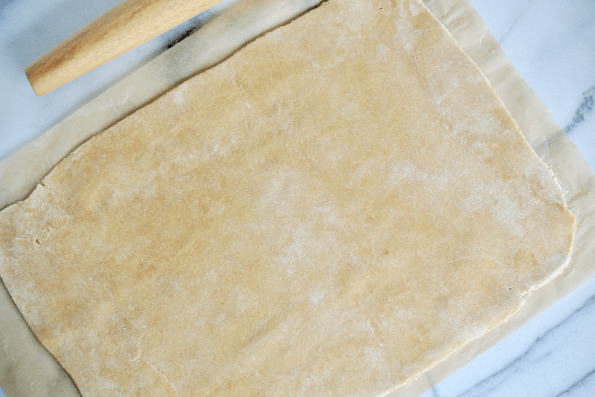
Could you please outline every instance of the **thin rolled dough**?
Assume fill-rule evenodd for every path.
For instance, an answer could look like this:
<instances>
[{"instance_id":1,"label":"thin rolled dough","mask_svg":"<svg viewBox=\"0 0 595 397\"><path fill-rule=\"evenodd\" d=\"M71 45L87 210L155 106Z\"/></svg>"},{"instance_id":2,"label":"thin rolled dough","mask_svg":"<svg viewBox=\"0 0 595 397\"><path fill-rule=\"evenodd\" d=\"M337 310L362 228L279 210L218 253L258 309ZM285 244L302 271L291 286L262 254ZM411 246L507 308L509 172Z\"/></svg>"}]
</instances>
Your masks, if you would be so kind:
<instances>
[{"instance_id":1,"label":"thin rolled dough","mask_svg":"<svg viewBox=\"0 0 595 397\"><path fill-rule=\"evenodd\" d=\"M72 376L83 396L379 396L408 381L441 360L459 346L497 326L521 306L527 294L559 273L568 263L575 218L568 212L556 179L527 143L482 74L419 0L331 0L289 24L264 35L221 64L193 78L80 147L49 174L28 199L0 212L0 275L36 336Z\"/></svg>"}]
</instances>

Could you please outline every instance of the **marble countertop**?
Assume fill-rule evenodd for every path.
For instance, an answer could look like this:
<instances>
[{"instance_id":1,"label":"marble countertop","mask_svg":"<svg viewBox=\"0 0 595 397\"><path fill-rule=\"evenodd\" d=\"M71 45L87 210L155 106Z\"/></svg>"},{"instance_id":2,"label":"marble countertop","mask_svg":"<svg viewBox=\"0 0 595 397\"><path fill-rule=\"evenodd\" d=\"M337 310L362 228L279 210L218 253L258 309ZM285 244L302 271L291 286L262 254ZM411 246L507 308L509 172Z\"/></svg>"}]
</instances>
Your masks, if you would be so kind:
<instances>
[{"instance_id":1,"label":"marble countertop","mask_svg":"<svg viewBox=\"0 0 595 397\"><path fill-rule=\"evenodd\" d=\"M78 0L0 0L0 161L59 121L119 78L133 71L188 32L207 21L217 9L211 10L55 91L38 99L26 80L23 69L42 54L116 4L119 0L84 1ZM488 0L471 0L521 75L545 103L555 119L579 148L591 166L595 168L595 26L595 2L591 0L502 0L497 2ZM592 279L507 338L423 395L423 397L580 397L595 396L595 279ZM0 388L0 397L6 396Z\"/></svg>"}]
</instances>

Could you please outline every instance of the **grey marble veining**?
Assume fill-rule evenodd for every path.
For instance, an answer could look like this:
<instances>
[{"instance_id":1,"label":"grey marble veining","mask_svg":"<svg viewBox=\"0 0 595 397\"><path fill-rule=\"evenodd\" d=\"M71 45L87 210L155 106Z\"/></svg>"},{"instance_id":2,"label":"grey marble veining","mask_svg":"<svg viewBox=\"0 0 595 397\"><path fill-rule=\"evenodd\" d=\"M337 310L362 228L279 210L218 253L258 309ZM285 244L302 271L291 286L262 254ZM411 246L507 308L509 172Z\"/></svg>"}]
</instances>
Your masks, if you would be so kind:
<instances>
[{"instance_id":1,"label":"grey marble veining","mask_svg":"<svg viewBox=\"0 0 595 397\"><path fill-rule=\"evenodd\" d=\"M520 18L526 13L529 8L531 4L531 0L526 0L525 4L520 11L514 18L512 22L506 31L498 38L498 42L502 45L510 33L513 29ZM521 4L520 1L519 3L515 3L517 4Z\"/></svg>"},{"instance_id":2,"label":"grey marble veining","mask_svg":"<svg viewBox=\"0 0 595 397\"><path fill-rule=\"evenodd\" d=\"M564 129L567 134L571 134L575 130L585 123L586 120L591 117L594 109L595 103L595 85L589 88L582 93L583 97L578 106L573 117L571 122L564 127Z\"/></svg>"}]
</instances>

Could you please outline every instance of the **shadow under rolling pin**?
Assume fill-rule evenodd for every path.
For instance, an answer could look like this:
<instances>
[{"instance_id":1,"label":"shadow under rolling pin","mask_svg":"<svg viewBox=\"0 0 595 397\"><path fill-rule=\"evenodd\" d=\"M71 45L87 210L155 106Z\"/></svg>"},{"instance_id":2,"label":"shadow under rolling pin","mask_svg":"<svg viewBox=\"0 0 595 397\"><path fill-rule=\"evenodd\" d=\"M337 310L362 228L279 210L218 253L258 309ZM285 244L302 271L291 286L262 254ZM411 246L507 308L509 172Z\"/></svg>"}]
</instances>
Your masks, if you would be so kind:
<instances>
[{"instance_id":1,"label":"shadow under rolling pin","mask_svg":"<svg viewBox=\"0 0 595 397\"><path fill-rule=\"evenodd\" d=\"M71 36L27 67L25 72L30 83L37 95L41 96L150 40L221 2L223 0L125 0Z\"/></svg>"}]
</instances>

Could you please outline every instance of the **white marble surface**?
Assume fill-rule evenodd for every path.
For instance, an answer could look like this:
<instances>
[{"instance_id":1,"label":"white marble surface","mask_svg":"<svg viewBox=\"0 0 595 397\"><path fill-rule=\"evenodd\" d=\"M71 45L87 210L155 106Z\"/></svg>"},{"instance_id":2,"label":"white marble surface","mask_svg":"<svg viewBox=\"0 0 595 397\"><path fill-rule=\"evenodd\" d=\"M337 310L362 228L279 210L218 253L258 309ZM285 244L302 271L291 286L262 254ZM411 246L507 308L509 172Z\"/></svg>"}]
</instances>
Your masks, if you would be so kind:
<instances>
[{"instance_id":1,"label":"white marble surface","mask_svg":"<svg viewBox=\"0 0 595 397\"><path fill-rule=\"evenodd\" d=\"M120 1L118 0L0 0L0 160L38 135L123 75L135 69L188 29L201 24L211 13L203 15L43 97L37 98L27 82L23 70L28 64L78 29ZM554 117L578 146L591 166L595 166L595 0L471 0L501 44L515 66L528 83L544 101ZM424 397L586 397L595 396L595 279L593 279L516 332L422 396ZM5 396L0 388L0 397Z\"/></svg>"}]
</instances>

